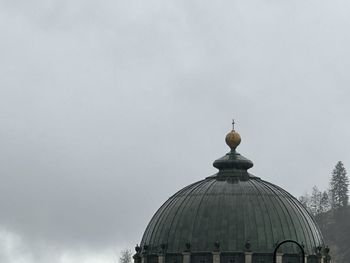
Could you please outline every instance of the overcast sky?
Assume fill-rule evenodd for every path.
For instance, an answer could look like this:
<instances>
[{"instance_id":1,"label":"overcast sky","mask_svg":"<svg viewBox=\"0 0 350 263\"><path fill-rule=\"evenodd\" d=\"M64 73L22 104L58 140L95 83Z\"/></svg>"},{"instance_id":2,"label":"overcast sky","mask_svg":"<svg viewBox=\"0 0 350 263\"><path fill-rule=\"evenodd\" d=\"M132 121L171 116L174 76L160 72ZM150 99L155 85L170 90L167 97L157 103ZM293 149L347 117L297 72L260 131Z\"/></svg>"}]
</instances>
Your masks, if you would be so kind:
<instances>
[{"instance_id":1,"label":"overcast sky","mask_svg":"<svg viewBox=\"0 0 350 263\"><path fill-rule=\"evenodd\" d=\"M147 223L158 207L171 195L186 185L215 173L212 162L229 151L223 140L230 128L232 116L236 119L236 130L242 135L242 144L237 150L255 163L251 173L280 186L298 197L316 185L323 190L327 189L330 174L337 161L341 159L349 170L350 115L350 2L343 0L310 0L174 1L8 0L0 0L0 263L116 263L121 249L134 247L140 240Z\"/></svg>"}]
</instances>

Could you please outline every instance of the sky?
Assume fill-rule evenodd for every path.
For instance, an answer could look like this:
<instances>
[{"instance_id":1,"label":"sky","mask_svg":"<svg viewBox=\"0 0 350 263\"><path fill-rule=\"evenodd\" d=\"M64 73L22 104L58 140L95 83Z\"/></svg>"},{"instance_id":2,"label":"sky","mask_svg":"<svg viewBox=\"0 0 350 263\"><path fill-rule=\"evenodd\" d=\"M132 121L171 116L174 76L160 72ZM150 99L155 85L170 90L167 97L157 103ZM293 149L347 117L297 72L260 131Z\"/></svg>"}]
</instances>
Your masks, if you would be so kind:
<instances>
[{"instance_id":1,"label":"sky","mask_svg":"<svg viewBox=\"0 0 350 263\"><path fill-rule=\"evenodd\" d=\"M346 168L350 166L349 146L350 82L350 2L343 0L309 0L159 1L23 0L0 0L0 259L0 263L116 263L122 249L132 249L139 242L150 218L166 199L186 185L214 174L213 161L229 151L223 139L231 127L231 119L235 118L237 131L243 139L238 151L255 163L251 173L284 188L297 197L310 191L315 184L322 190L327 189L331 172L337 161L342 160Z\"/></svg>"}]
</instances>

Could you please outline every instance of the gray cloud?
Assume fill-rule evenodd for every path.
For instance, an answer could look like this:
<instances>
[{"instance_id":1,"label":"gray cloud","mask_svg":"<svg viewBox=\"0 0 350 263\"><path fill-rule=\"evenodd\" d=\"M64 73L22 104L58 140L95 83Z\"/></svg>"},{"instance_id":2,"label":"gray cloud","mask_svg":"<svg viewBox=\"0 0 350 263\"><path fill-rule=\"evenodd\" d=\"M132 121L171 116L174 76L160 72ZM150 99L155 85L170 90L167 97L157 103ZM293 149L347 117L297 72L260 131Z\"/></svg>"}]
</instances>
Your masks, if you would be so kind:
<instances>
[{"instance_id":1,"label":"gray cloud","mask_svg":"<svg viewBox=\"0 0 350 263\"><path fill-rule=\"evenodd\" d=\"M56 253L57 263L67 249L84 255L89 251L119 248L137 243L150 217L166 198L185 185L214 173L211 163L227 151L222 139L230 127L230 119L234 116L243 139L240 152L254 161L253 173L285 188L297 196L316 184L323 188L327 187L329 173L337 160L343 160L346 166L350 161L345 147L349 142L349 88L349 3L342 1L237 1L233 2L183 1L168 3L158 1L129 3L110 1L97 4L92 1L0 1L0 21L2 58L0 62L0 226L20 238L23 254L31 254L25 259L45 262L45 251Z\"/></svg>"}]
</instances>

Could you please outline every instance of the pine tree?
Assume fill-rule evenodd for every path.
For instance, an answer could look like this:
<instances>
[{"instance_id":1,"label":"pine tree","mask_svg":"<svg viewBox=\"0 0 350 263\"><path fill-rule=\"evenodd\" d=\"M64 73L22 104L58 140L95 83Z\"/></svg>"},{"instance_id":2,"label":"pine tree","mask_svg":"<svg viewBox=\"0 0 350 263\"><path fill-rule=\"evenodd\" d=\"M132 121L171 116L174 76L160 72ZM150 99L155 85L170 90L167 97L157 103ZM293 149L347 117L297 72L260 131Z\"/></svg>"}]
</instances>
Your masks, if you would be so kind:
<instances>
[{"instance_id":1,"label":"pine tree","mask_svg":"<svg viewBox=\"0 0 350 263\"><path fill-rule=\"evenodd\" d=\"M307 192L306 194L305 192L305 195L299 197L299 201L304 207L306 209L310 212L311 212L310 205L310 197Z\"/></svg>"},{"instance_id":2,"label":"pine tree","mask_svg":"<svg viewBox=\"0 0 350 263\"><path fill-rule=\"evenodd\" d=\"M120 263L131 263L132 261L132 254L131 250L127 249L123 250L122 250L120 255L119 262Z\"/></svg>"},{"instance_id":3,"label":"pine tree","mask_svg":"<svg viewBox=\"0 0 350 263\"><path fill-rule=\"evenodd\" d=\"M327 192L328 191L324 191L322 194L321 200L320 203L320 213L325 213L325 212L329 211L330 207L329 196Z\"/></svg>"},{"instance_id":4,"label":"pine tree","mask_svg":"<svg viewBox=\"0 0 350 263\"><path fill-rule=\"evenodd\" d=\"M317 214L321 213L322 208L321 207L322 193L318 188L317 186L314 186L312 190L312 193L310 199L310 206L311 212L313 215L317 215Z\"/></svg>"},{"instance_id":5,"label":"pine tree","mask_svg":"<svg viewBox=\"0 0 350 263\"><path fill-rule=\"evenodd\" d=\"M349 197L348 194L349 179L348 179L346 170L342 162L340 160L336 165L332 173L330 184L331 205L334 209L347 206Z\"/></svg>"}]
</instances>

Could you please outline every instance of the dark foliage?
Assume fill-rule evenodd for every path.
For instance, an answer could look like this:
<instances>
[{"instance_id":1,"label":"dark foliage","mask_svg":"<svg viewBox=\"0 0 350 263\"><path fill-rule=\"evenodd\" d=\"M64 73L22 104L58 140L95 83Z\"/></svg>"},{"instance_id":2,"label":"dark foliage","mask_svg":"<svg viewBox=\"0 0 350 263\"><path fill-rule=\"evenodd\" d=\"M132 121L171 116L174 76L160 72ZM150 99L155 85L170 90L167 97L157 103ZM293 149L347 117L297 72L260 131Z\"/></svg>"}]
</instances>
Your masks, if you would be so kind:
<instances>
[{"instance_id":1,"label":"dark foliage","mask_svg":"<svg viewBox=\"0 0 350 263\"><path fill-rule=\"evenodd\" d=\"M340 160L336 165L332 173L330 184L331 202L332 208L346 207L348 204L348 200L349 198L348 193L349 179L348 179L346 170L342 162Z\"/></svg>"},{"instance_id":2,"label":"dark foliage","mask_svg":"<svg viewBox=\"0 0 350 263\"><path fill-rule=\"evenodd\" d=\"M332 257L332 263L348 263L350 256L350 206L340 208L331 210L326 213L319 214L315 217L321 229L325 239L326 244L330 247L330 253Z\"/></svg>"}]
</instances>

